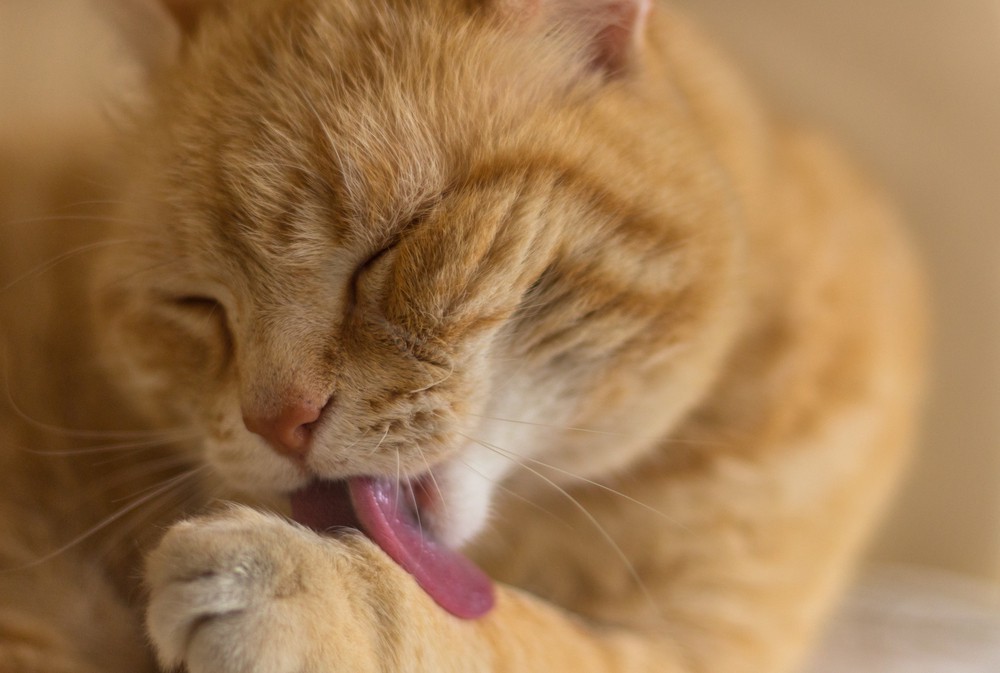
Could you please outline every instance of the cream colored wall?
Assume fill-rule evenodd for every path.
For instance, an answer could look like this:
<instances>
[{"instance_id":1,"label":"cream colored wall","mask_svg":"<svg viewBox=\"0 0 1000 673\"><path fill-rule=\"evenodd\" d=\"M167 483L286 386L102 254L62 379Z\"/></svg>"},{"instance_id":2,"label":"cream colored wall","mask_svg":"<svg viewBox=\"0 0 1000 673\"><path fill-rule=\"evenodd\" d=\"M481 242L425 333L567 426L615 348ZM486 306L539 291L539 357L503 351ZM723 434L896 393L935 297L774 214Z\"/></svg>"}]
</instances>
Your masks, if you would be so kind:
<instances>
[{"instance_id":1,"label":"cream colored wall","mask_svg":"<svg viewBox=\"0 0 1000 673\"><path fill-rule=\"evenodd\" d=\"M912 222L929 269L935 304L935 367L926 419L923 449L895 513L876 548L877 557L923 563L1000 580L1000 1L982 0L682 0L705 21L784 110L816 120L837 131L898 196Z\"/></svg>"},{"instance_id":2,"label":"cream colored wall","mask_svg":"<svg viewBox=\"0 0 1000 673\"><path fill-rule=\"evenodd\" d=\"M105 87L113 87L115 81L129 71L115 55L120 52L106 23L95 14L90 0L0 0L0 139L5 145L32 146L44 152L49 148L57 150L61 140L78 137L83 129L91 131L106 124L107 118L96 93Z\"/></svg>"},{"instance_id":3,"label":"cream colored wall","mask_svg":"<svg viewBox=\"0 0 1000 673\"><path fill-rule=\"evenodd\" d=\"M708 23L767 92L787 110L818 120L837 130L901 198L922 244L936 297L936 369L927 413L924 449L896 513L877 549L879 557L924 563L1000 579L1000 207L1000 6L990 0L681 0ZM0 175L8 175L0 189L8 206L20 201L19 216L31 214L32 189L45 190L23 167L59 160L69 151L65 139L102 126L104 118L92 92L119 86L129 75L121 71L110 36L87 8L87 0L0 0L0 163Z\"/></svg>"}]
</instances>

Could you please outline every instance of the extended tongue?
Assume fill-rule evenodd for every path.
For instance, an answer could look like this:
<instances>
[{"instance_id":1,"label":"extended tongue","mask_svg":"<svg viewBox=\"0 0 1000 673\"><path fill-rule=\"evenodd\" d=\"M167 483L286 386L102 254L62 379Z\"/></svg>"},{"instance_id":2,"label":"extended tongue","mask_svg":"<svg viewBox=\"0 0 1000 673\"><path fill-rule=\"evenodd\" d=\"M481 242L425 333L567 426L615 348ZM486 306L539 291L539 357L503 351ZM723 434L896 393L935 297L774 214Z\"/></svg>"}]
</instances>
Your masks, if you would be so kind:
<instances>
[{"instance_id":1,"label":"extended tongue","mask_svg":"<svg viewBox=\"0 0 1000 673\"><path fill-rule=\"evenodd\" d=\"M318 532L324 533L339 527L359 528L405 570L409 572L434 601L454 616L465 619L473 619L488 613L494 602L492 582L481 570L457 552L448 548L428 534L417 520L406 496L412 495L411 486L389 480L370 478L356 478L346 481L315 481L291 495L292 516L294 520Z\"/></svg>"},{"instance_id":2,"label":"extended tongue","mask_svg":"<svg viewBox=\"0 0 1000 673\"><path fill-rule=\"evenodd\" d=\"M409 504L402 499L406 490L395 481L365 477L349 479L348 486L354 512L365 533L405 570L409 572L435 602L454 616L465 619L473 619L483 616L494 606L493 583L481 570L457 552L448 548L422 530Z\"/></svg>"}]
</instances>

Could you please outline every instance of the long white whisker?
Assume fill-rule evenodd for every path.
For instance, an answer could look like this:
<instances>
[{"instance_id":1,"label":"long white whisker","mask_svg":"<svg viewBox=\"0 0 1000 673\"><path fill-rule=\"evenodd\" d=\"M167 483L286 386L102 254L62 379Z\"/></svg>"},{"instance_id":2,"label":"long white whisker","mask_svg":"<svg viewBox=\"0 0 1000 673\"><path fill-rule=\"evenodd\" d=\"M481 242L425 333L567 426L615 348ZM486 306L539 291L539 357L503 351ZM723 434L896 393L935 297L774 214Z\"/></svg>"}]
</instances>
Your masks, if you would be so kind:
<instances>
[{"instance_id":1,"label":"long white whisker","mask_svg":"<svg viewBox=\"0 0 1000 673\"><path fill-rule=\"evenodd\" d=\"M430 477L432 483L438 495L438 501L441 502L444 510L445 517L448 518L448 504L443 495L443 492L420 445L416 444L417 453L427 469L427 473Z\"/></svg>"},{"instance_id":2,"label":"long white whisker","mask_svg":"<svg viewBox=\"0 0 1000 673\"><path fill-rule=\"evenodd\" d=\"M178 468L191 468L191 459L182 455L168 455L154 460L147 460L113 469L92 482L85 485L82 491L88 499L107 497L110 492L123 485L129 485L135 482L163 472L177 473ZM138 496L155 488L162 482L158 481L151 486L146 487L126 498L119 498L116 502Z\"/></svg>"},{"instance_id":3,"label":"long white whisker","mask_svg":"<svg viewBox=\"0 0 1000 673\"><path fill-rule=\"evenodd\" d=\"M109 431L87 430L61 427L41 421L32 417L20 407L13 395L10 386L10 376L5 376L5 390L7 402L21 420L37 428L56 435L70 437L105 439L138 439L147 438L152 439L161 437L166 433L194 432L194 428L168 428L155 431ZM5 347L4 354L4 364L9 360L8 353ZM7 370L6 366L2 369Z\"/></svg>"},{"instance_id":4,"label":"long white whisker","mask_svg":"<svg viewBox=\"0 0 1000 673\"><path fill-rule=\"evenodd\" d=\"M627 438L634 438L638 435L626 433L573 426L563 426L523 420L511 419L475 414L471 413L468 415L486 420L548 428L561 431L581 432ZM706 446L726 446L726 443L700 440L673 438L663 439L664 444L679 445Z\"/></svg>"},{"instance_id":5,"label":"long white whisker","mask_svg":"<svg viewBox=\"0 0 1000 673\"><path fill-rule=\"evenodd\" d=\"M167 481L154 491L131 503L74 538L66 544L34 561L11 570L3 571L7 573L22 571L36 567L62 554L136 509L176 487L208 467L207 465L186 472Z\"/></svg>"},{"instance_id":6,"label":"long white whisker","mask_svg":"<svg viewBox=\"0 0 1000 673\"><path fill-rule=\"evenodd\" d=\"M687 528L661 511L625 493L593 480L536 459L518 454L507 449L493 445L494 450L506 453L520 461L526 461L544 468L549 469L607 492L624 499L663 519L673 525L678 525L687 530Z\"/></svg>"},{"instance_id":7,"label":"long white whisker","mask_svg":"<svg viewBox=\"0 0 1000 673\"><path fill-rule=\"evenodd\" d=\"M369 430L366 430L359 438L343 449L345 452L350 449L357 445L369 436Z\"/></svg>"},{"instance_id":8,"label":"long white whisker","mask_svg":"<svg viewBox=\"0 0 1000 673\"><path fill-rule=\"evenodd\" d=\"M144 449L160 447L197 437L198 433L191 432L164 433L162 437L145 440L116 443L92 447L62 450L38 450L20 447L21 451L35 455L59 457L122 452L137 452Z\"/></svg>"},{"instance_id":9,"label":"long white whisker","mask_svg":"<svg viewBox=\"0 0 1000 673\"><path fill-rule=\"evenodd\" d=\"M399 517L398 507L401 499L400 495L401 471L401 461L400 452L397 446L395 452L396 462L395 497L394 506L396 517Z\"/></svg>"},{"instance_id":10,"label":"long white whisker","mask_svg":"<svg viewBox=\"0 0 1000 673\"><path fill-rule=\"evenodd\" d=\"M123 482L131 482L143 477L165 470L173 470L182 466L189 466L191 462L190 457L175 455L156 460L138 464L118 475L118 479L111 483L106 482L104 486L121 484ZM110 501L115 504L141 496L157 488L158 483L146 487L128 495L117 498Z\"/></svg>"},{"instance_id":11,"label":"long white whisker","mask_svg":"<svg viewBox=\"0 0 1000 673\"><path fill-rule=\"evenodd\" d=\"M520 420L509 419L475 414L470 413L469 415L487 420L517 424L550 428L558 430L581 432L621 437L629 437L630 435L623 433L588 428L569 426L560 426L549 424Z\"/></svg>"},{"instance_id":12,"label":"long white whisker","mask_svg":"<svg viewBox=\"0 0 1000 673\"><path fill-rule=\"evenodd\" d=\"M574 528L570 523L555 513L534 502L499 482L490 478L477 469L468 464L465 460L457 459L463 466L479 476L483 479L492 483L498 488L505 492L509 495L545 514L569 528Z\"/></svg>"},{"instance_id":13,"label":"long white whisker","mask_svg":"<svg viewBox=\"0 0 1000 673\"><path fill-rule=\"evenodd\" d=\"M592 513L567 491L540 472L529 466L521 463L521 467L545 482L557 491L585 516L599 534L613 550L625 566L627 571L654 611L660 614L659 607L628 557L614 539ZM481 440L466 436L466 438L479 444L488 449L496 452L500 455L512 459L497 447Z\"/></svg>"},{"instance_id":14,"label":"long white whisker","mask_svg":"<svg viewBox=\"0 0 1000 673\"><path fill-rule=\"evenodd\" d=\"M454 373L454 363L449 362L449 370L442 378L435 380L420 388L415 389L409 392L412 394L426 391L448 380ZM421 362L420 365L427 372L427 366Z\"/></svg>"},{"instance_id":15,"label":"long white whisker","mask_svg":"<svg viewBox=\"0 0 1000 673\"><path fill-rule=\"evenodd\" d=\"M369 452L368 456L371 456L375 454L381 446L388 434L389 430L389 426L387 423L385 431L382 437L372 450ZM397 452L397 460L398 458L398 450Z\"/></svg>"},{"instance_id":16,"label":"long white whisker","mask_svg":"<svg viewBox=\"0 0 1000 673\"><path fill-rule=\"evenodd\" d=\"M134 239L112 239L84 245L69 251L59 254L48 261L16 277L0 288L0 293L4 293L24 281L38 276L42 274L63 262L86 253L115 245L134 242Z\"/></svg>"},{"instance_id":17,"label":"long white whisker","mask_svg":"<svg viewBox=\"0 0 1000 673\"><path fill-rule=\"evenodd\" d=\"M176 489L164 494L158 502L154 502L147 511L128 521L128 525L124 526L114 535L110 536L98 550L98 554L102 558L108 555L127 537L135 538L134 533L145 526L150 519L161 516L168 510L182 512L190 503L199 499L200 494L196 492L184 494L184 484L180 484Z\"/></svg>"},{"instance_id":18,"label":"long white whisker","mask_svg":"<svg viewBox=\"0 0 1000 673\"><path fill-rule=\"evenodd\" d=\"M54 209L52 214L26 218L10 219L0 222L0 226L17 226L58 223L73 224L84 222L94 222L124 224L137 224L132 220L113 216L76 214L70 213L60 214ZM71 205L63 207L68 209L74 207Z\"/></svg>"},{"instance_id":19,"label":"long white whisker","mask_svg":"<svg viewBox=\"0 0 1000 673\"><path fill-rule=\"evenodd\" d=\"M418 530L423 538L423 532L424 532L419 508L415 492L412 484L408 484L406 489L409 493L412 506L418 525ZM397 489L399 485L397 481ZM397 455L399 452L397 448Z\"/></svg>"}]
</instances>

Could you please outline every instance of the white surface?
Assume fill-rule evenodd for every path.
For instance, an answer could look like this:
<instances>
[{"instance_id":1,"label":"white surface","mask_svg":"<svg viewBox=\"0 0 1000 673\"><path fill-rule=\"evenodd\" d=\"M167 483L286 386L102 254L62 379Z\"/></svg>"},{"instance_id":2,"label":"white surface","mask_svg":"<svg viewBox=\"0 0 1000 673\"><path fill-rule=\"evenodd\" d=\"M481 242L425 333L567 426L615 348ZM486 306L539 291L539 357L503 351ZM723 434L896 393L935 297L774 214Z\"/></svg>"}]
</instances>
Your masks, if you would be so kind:
<instances>
[{"instance_id":1,"label":"white surface","mask_svg":"<svg viewBox=\"0 0 1000 673\"><path fill-rule=\"evenodd\" d=\"M995 587L940 573L912 570L895 569L879 571L865 576L847 597L807 673L1000 673L1000 591Z\"/></svg>"}]
</instances>

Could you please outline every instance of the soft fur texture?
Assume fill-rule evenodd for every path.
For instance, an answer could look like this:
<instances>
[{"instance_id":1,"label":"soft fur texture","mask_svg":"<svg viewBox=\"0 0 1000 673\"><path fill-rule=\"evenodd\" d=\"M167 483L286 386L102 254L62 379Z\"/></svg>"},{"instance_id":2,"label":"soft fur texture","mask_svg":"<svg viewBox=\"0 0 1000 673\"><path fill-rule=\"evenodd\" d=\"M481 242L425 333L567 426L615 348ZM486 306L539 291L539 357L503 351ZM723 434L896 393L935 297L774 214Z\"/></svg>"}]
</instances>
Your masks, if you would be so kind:
<instances>
[{"instance_id":1,"label":"soft fur texture","mask_svg":"<svg viewBox=\"0 0 1000 673\"><path fill-rule=\"evenodd\" d=\"M206 7L186 1L176 28L159 7L133 5L122 15L163 26L161 35L132 41L153 69L113 198L123 204L83 241L104 253L60 270L47 289L63 309L21 321L31 300L5 297L2 331L9 350L44 348L52 368L41 378L8 357L11 400L0 410L0 559L0 672L134 671L152 667L136 625L143 608L158 661L197 673L315 671L693 671L775 673L795 667L851 567L905 460L921 378L921 296L910 254L891 212L841 156L815 135L771 121L730 68L680 15L637 0L258 0ZM438 491L422 510L425 526L451 545L460 545L499 581L497 608L479 621L460 621L444 613L372 541L350 532L322 537L282 519L287 494L317 477L428 474ZM136 470L111 479L69 428L83 428L130 448L170 441L153 469L148 454L125 454ZM176 524L155 544L157 530L222 495L244 501ZM308 414L289 440L275 428L291 412ZM55 405L52 422L28 418L24 406ZM150 547L142 592L136 587L141 557Z\"/></svg>"}]
</instances>

